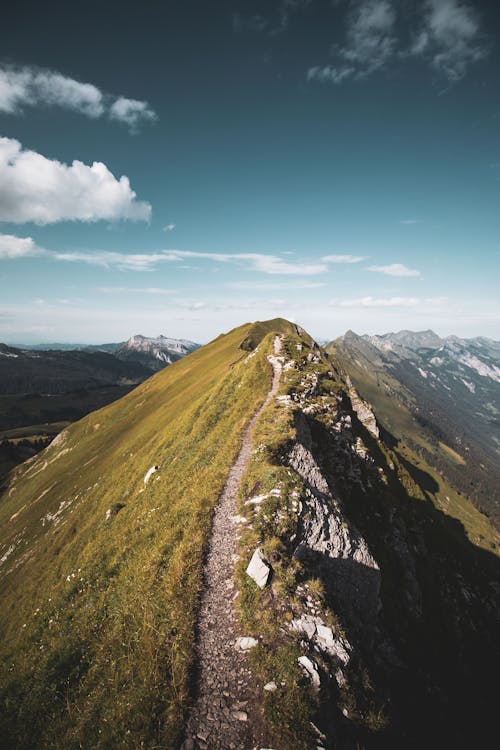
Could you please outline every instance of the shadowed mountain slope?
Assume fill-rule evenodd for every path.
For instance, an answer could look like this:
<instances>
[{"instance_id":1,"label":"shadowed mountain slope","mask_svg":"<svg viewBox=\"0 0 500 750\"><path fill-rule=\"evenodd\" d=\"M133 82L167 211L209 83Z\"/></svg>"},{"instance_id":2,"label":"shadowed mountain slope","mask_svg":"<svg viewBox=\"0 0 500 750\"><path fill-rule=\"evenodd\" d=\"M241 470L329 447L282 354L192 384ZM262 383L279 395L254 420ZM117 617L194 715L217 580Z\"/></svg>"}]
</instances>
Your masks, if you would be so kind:
<instances>
[{"instance_id":1,"label":"shadowed mountain slope","mask_svg":"<svg viewBox=\"0 0 500 750\"><path fill-rule=\"evenodd\" d=\"M382 336L360 336L350 331L326 347L349 375L360 394L370 402L382 426L400 443L399 450L406 450L448 479L457 489L468 497L496 523L500 523L499 471L500 447L500 343L482 338L467 340L450 337L442 340L431 331L415 333L406 331Z\"/></svg>"}]
</instances>

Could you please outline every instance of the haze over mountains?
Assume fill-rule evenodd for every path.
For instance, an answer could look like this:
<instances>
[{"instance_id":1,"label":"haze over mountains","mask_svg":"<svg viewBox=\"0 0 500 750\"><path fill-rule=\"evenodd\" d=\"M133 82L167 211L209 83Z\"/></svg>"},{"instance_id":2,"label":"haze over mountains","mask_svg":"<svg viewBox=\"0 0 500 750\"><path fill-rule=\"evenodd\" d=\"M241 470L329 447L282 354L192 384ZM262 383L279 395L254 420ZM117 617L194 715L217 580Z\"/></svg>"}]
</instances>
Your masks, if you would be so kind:
<instances>
[{"instance_id":1,"label":"haze over mountains","mask_svg":"<svg viewBox=\"0 0 500 750\"><path fill-rule=\"evenodd\" d=\"M148 338L140 335L131 337L127 342L91 346L56 344L47 347L19 348L0 344L0 482L6 471L33 454L70 423L124 395L155 372L197 348L196 343L165 337Z\"/></svg>"},{"instance_id":2,"label":"haze over mountains","mask_svg":"<svg viewBox=\"0 0 500 750\"><path fill-rule=\"evenodd\" d=\"M12 472L0 500L0 700L0 742L5 748L158 747L173 750L186 738L185 747L226 748L230 731L241 737L238 747L374 749L483 746L495 728L495 693L489 688L497 672L496 624L500 606L498 587L498 533L447 473L435 469L435 454L458 465L469 458L443 436L433 443L431 428L417 420L415 379L472 392L459 378L482 387L479 378L496 381L461 362L469 356L494 369L494 344L479 353L468 344L444 367L418 347L394 354L351 332L324 350L301 328L283 318L239 327L164 368L122 398L63 430L47 449ZM204 554L210 539L213 514L250 419L270 392L273 371L278 387L253 428L252 443L228 528L237 545L234 574L221 596L234 602L235 621L248 652L244 675L251 674L251 695L242 700L240 679L228 669L235 642L215 659L207 711L194 738L184 735L189 704L194 696L197 655L205 645L196 641L199 600L204 584ZM246 570L256 555L267 575L259 586ZM212 622L214 631L228 631L227 622ZM376 396L369 401L354 380Z\"/></svg>"}]
</instances>

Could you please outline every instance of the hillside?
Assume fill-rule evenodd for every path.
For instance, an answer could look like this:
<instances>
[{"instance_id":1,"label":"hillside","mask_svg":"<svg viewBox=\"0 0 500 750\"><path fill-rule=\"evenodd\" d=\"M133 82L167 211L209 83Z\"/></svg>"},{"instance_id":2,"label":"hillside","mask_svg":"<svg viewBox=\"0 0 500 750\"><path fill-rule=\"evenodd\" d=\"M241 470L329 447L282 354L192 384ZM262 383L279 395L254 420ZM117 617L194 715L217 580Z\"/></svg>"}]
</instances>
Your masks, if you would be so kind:
<instances>
[{"instance_id":1,"label":"hillside","mask_svg":"<svg viewBox=\"0 0 500 750\"><path fill-rule=\"evenodd\" d=\"M481 338L468 340L451 337L442 340L431 331L413 333L407 331L381 336L359 336L351 332L328 345L327 350L337 357L359 391L372 405L385 430L421 460L442 474L463 493L472 498L478 507L490 516L496 524L500 522L500 500L497 489L500 478L499 466L500 446L499 412L500 383L500 343Z\"/></svg>"},{"instance_id":2,"label":"hillside","mask_svg":"<svg viewBox=\"0 0 500 750\"><path fill-rule=\"evenodd\" d=\"M238 548L228 580L241 635L251 641L246 669L253 692L246 707L231 705L232 691L218 695L213 716L200 719L196 747L221 748L230 746L214 723L227 711L262 748L374 748L465 747L488 736L494 721L494 695L486 690L495 671L494 617L498 612L497 534L477 510L381 439L372 413L345 378L340 367L301 328L279 319L239 327L159 372L123 398L68 427L43 452L15 470L0 500L0 571L1 741L4 748L163 748L194 747L186 733L190 704L196 697L200 599L207 585L203 554L209 546L213 513L244 438L252 440L232 522ZM258 549L269 573L263 587L256 585L245 570ZM269 401L254 424L249 422L268 396ZM439 502L444 491L452 498L446 510ZM270 391L273 371L277 395Z\"/></svg>"},{"instance_id":3,"label":"hillside","mask_svg":"<svg viewBox=\"0 0 500 750\"><path fill-rule=\"evenodd\" d=\"M0 485L9 470L44 447L57 433L71 422L122 397L134 387L154 373L198 348L197 344L183 340L168 338L163 336L153 339L136 335L123 344L108 344L85 347L74 345L54 344L52 349L44 349L40 346L18 348L0 344Z\"/></svg>"},{"instance_id":4,"label":"hillside","mask_svg":"<svg viewBox=\"0 0 500 750\"><path fill-rule=\"evenodd\" d=\"M104 352L62 351L22 350L0 344L0 394L37 393L58 394L84 388L92 388L114 384L136 384L150 375L151 371L139 363L124 363L111 354Z\"/></svg>"}]
</instances>

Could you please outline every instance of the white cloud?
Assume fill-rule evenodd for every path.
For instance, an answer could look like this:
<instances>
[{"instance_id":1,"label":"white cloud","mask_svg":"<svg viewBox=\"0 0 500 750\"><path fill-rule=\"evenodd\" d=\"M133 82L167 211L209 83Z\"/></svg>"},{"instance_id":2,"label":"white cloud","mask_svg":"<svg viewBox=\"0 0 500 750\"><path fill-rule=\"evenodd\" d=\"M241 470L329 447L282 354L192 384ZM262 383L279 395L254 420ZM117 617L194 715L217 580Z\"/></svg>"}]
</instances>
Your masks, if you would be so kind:
<instances>
[{"instance_id":1,"label":"white cloud","mask_svg":"<svg viewBox=\"0 0 500 750\"><path fill-rule=\"evenodd\" d=\"M338 255L328 255L322 257L322 261L329 263L351 264L360 262L367 259L363 256L358 256L347 254L340 254Z\"/></svg>"},{"instance_id":2,"label":"white cloud","mask_svg":"<svg viewBox=\"0 0 500 750\"><path fill-rule=\"evenodd\" d=\"M51 70L26 66L22 67L7 66L3 65L0 69L0 111L16 115L25 107L42 105L59 107L77 112L91 118L98 118L105 115L110 119L120 121L128 125L132 130L136 130L141 122L156 120L156 115L147 102L109 95L104 93L91 83L81 82Z\"/></svg>"},{"instance_id":3,"label":"white cloud","mask_svg":"<svg viewBox=\"0 0 500 750\"><path fill-rule=\"evenodd\" d=\"M43 70L37 73L32 73L29 83L25 90L27 95L26 104L31 104L43 103L50 106L57 106L73 110L92 118L100 117L105 112L104 97L100 90L92 84L79 82L75 80L47 70ZM25 68L24 76L28 75Z\"/></svg>"},{"instance_id":4,"label":"white cloud","mask_svg":"<svg viewBox=\"0 0 500 750\"><path fill-rule=\"evenodd\" d=\"M376 265L370 266L367 270L380 273L391 276L398 277L421 277L421 272L415 269L412 269L400 263L394 263L387 265Z\"/></svg>"},{"instance_id":5,"label":"white cloud","mask_svg":"<svg viewBox=\"0 0 500 750\"><path fill-rule=\"evenodd\" d=\"M157 117L154 111L150 108L146 102L120 97L111 105L109 112L110 119L118 120L127 124L132 130L136 130L141 122L146 121L154 121Z\"/></svg>"},{"instance_id":6,"label":"white cloud","mask_svg":"<svg viewBox=\"0 0 500 750\"><path fill-rule=\"evenodd\" d=\"M414 41L410 53L416 56L425 56L430 59L434 67L442 73L451 81L460 80L465 74L469 66L486 55L486 50L480 43L480 29L478 17L472 5L461 0L426 0L425 5L425 11L424 20L420 31Z\"/></svg>"},{"instance_id":7,"label":"white cloud","mask_svg":"<svg viewBox=\"0 0 500 750\"><path fill-rule=\"evenodd\" d=\"M176 224L172 223L170 223L163 227L163 231L167 232L171 232L172 231L176 228Z\"/></svg>"},{"instance_id":8,"label":"white cloud","mask_svg":"<svg viewBox=\"0 0 500 750\"><path fill-rule=\"evenodd\" d=\"M0 220L16 223L31 222L46 224L66 220L78 220L87 221L127 219L136 220L150 220L151 206L147 203L136 200L136 193L131 189L128 177L122 176L118 181L103 163L95 162L90 166L76 160L70 165L49 159L34 151L24 150L18 141L0 136Z\"/></svg>"},{"instance_id":9,"label":"white cloud","mask_svg":"<svg viewBox=\"0 0 500 750\"><path fill-rule=\"evenodd\" d=\"M31 237L25 237L23 238L11 235L0 234L0 260L11 259L15 259L23 257L41 255L45 253L45 252L42 248L38 247Z\"/></svg>"},{"instance_id":10,"label":"white cloud","mask_svg":"<svg viewBox=\"0 0 500 750\"><path fill-rule=\"evenodd\" d=\"M403 219L398 222L402 225L413 225L421 222L417 219Z\"/></svg>"}]
</instances>

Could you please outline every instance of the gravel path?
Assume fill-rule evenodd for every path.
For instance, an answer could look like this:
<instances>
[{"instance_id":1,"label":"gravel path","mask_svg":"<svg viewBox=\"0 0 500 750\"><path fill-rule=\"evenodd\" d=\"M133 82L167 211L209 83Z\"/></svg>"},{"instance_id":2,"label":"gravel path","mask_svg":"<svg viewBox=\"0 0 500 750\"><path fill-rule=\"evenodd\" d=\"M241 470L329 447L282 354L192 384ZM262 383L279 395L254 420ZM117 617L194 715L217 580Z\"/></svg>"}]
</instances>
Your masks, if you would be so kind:
<instances>
[{"instance_id":1,"label":"gravel path","mask_svg":"<svg viewBox=\"0 0 500 750\"><path fill-rule=\"evenodd\" d=\"M236 650L236 639L247 634L242 632L234 607L235 591L233 576L234 565L237 559L237 545L239 534L236 500L241 480L250 459L252 431L259 416L277 392L282 368L281 358L277 356L281 350L281 338L277 335L274 341L274 356L267 357L273 367L273 382L266 399L250 421L245 430L240 451L230 471L223 491L215 508L209 549L204 568L204 584L198 621L197 651L198 675L196 698L187 723L185 740L180 750L245 750L261 746L260 718L256 704L256 692L246 653Z\"/></svg>"}]
</instances>

